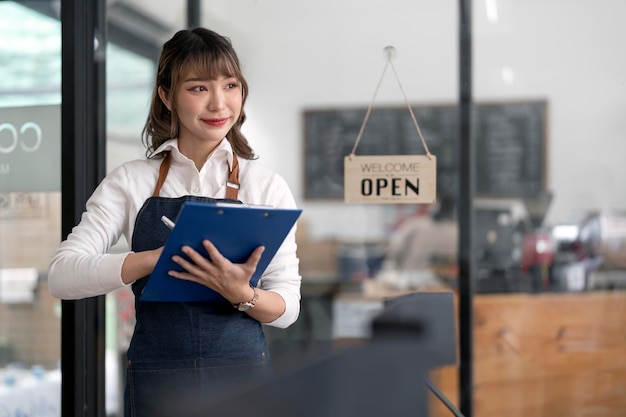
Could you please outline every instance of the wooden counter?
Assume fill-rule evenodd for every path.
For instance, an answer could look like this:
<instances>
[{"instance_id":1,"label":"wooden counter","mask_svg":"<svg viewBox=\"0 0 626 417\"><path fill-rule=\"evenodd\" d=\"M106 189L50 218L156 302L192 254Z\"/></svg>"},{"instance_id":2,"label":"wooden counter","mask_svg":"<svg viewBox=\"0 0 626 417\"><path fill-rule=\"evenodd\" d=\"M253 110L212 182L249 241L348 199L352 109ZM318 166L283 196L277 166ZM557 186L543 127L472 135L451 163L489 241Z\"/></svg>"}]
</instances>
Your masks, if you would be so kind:
<instances>
[{"instance_id":1,"label":"wooden counter","mask_svg":"<svg viewBox=\"0 0 626 417\"><path fill-rule=\"evenodd\" d=\"M519 294L477 295L474 301L474 417L604 416L626 416L626 292L594 292L590 293L560 293L535 295ZM454 404L458 406L458 366L437 369L432 374L432 380ZM451 416L450 412L433 397L433 416Z\"/></svg>"}]
</instances>

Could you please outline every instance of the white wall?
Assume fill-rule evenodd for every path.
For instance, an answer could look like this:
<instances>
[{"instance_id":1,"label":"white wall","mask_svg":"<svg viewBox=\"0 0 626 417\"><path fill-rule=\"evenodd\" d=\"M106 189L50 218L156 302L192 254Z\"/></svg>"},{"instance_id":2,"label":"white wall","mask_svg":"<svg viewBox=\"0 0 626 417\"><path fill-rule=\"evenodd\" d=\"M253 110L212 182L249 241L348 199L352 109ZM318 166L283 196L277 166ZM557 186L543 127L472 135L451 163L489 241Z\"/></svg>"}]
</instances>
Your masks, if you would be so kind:
<instances>
[{"instance_id":1,"label":"white wall","mask_svg":"<svg viewBox=\"0 0 626 417\"><path fill-rule=\"evenodd\" d=\"M604 0L599 2L555 0L534 1L498 1L500 18L496 24L487 23L484 12L476 14L475 59L475 73L474 84L476 100L496 98L501 99L542 97L548 99L548 187L555 191L555 199L548 215L548 222L555 223L576 219L589 210L626 209L626 166L622 161L626 148L626 56L618 45L626 38L626 28L623 23L626 13L626 2L619 0ZM498 75L499 69L505 65L515 68L515 82L506 84Z\"/></svg>"},{"instance_id":2,"label":"white wall","mask_svg":"<svg viewBox=\"0 0 626 417\"><path fill-rule=\"evenodd\" d=\"M456 103L458 96L458 3L451 0L412 1L394 0L215 0L202 2L202 24L229 36L238 51L251 88L247 109L246 133L265 164L282 174L290 184L314 235L347 239L368 239L382 236L389 208L304 201L303 196L303 136L302 113L305 109L333 107L366 107L370 101L384 64L383 47L394 45L399 53L394 63L410 101L415 104ZM626 0L606 0L592 2L581 0L495 0L498 21L488 21L485 1L473 1L473 45L474 97L476 101L532 99L548 100L548 188L556 194L546 221L551 224L575 221L590 210L611 208L626 209L626 165L622 161L626 148L626 58L620 43L626 38ZM184 2L134 0L176 28L185 26ZM392 76L389 72L375 103L402 105L404 100ZM508 82L502 75L502 67L510 67Z\"/></svg>"}]
</instances>

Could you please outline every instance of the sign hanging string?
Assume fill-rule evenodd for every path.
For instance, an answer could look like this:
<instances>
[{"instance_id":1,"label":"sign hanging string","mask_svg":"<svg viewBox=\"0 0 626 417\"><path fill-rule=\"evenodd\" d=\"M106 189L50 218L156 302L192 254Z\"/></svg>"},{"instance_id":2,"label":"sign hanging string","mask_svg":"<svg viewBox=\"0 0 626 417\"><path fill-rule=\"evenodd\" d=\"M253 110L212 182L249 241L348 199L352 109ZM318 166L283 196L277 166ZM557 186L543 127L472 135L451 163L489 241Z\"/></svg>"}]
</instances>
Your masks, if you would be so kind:
<instances>
[{"instance_id":1,"label":"sign hanging string","mask_svg":"<svg viewBox=\"0 0 626 417\"><path fill-rule=\"evenodd\" d=\"M396 51L394 46L386 46L383 50L386 56L386 62L371 101L369 105L364 119L352 150L349 156L350 158L354 155L360 141L374 104L375 100L388 67L391 67L397 82L411 116L416 129L426 152L428 159L431 159L431 154L426 143L416 118L411 107L408 99L405 93L397 73L393 65L392 60Z\"/></svg>"}]
</instances>

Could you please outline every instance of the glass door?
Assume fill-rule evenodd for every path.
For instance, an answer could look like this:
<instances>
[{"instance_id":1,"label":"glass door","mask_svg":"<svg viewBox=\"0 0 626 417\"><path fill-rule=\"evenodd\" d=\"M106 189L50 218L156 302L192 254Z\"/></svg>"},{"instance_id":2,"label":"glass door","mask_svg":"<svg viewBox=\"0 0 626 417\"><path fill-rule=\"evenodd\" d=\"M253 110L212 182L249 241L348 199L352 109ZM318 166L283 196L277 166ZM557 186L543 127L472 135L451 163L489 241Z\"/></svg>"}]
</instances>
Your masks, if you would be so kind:
<instances>
[{"instance_id":1,"label":"glass door","mask_svg":"<svg viewBox=\"0 0 626 417\"><path fill-rule=\"evenodd\" d=\"M60 242L60 177L61 25L51 2L0 2L0 135L0 415L60 416L61 383L60 364L60 302L48 293L46 274L49 258Z\"/></svg>"}]
</instances>

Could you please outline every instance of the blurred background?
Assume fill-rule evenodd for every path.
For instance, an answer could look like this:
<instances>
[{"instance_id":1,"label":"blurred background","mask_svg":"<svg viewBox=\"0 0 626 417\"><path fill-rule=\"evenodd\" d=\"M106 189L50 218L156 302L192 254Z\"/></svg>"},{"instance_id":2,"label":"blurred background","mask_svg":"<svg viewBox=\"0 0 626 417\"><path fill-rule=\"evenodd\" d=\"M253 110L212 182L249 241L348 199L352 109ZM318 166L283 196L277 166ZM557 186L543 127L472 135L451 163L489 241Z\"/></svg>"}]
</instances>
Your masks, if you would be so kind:
<instances>
[{"instance_id":1,"label":"blurred background","mask_svg":"<svg viewBox=\"0 0 626 417\"><path fill-rule=\"evenodd\" d=\"M472 1L472 49L473 133L476 145L473 252L476 261L473 336L473 394L476 416L623 416L626 411L626 223L626 132L626 57L616 45L626 37L626 3L621 0L548 0L542 1L480 0ZM263 164L286 178L303 213L297 229L303 294L301 319L288 330L267 329L277 371L285 374L307 362L371 337L370 322L390 297L416 292L458 292L459 162L463 157L459 147L459 6L453 1L350 0L309 2L284 0L200 1L199 24L232 38L250 87L244 131ZM0 1L0 376L0 410L12 415L60 415L60 302L47 294L47 265L61 238L61 40L60 1ZM437 156L437 202L432 205L343 203L343 158L351 151L385 63L384 47L395 46L394 66L431 152ZM106 171L128 160L145 157L140 135L146 117L160 45L188 23L184 1L112 0L106 2ZM389 72L383 80L357 155L425 154L396 81ZM120 415L125 353L134 322L132 293L122 290L106 296L106 409L109 416ZM432 370L432 380L458 405L458 363ZM430 414L451 415L435 399ZM127 251L128 244L121 240L112 251Z\"/></svg>"}]
</instances>

